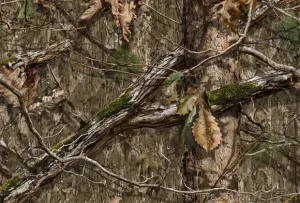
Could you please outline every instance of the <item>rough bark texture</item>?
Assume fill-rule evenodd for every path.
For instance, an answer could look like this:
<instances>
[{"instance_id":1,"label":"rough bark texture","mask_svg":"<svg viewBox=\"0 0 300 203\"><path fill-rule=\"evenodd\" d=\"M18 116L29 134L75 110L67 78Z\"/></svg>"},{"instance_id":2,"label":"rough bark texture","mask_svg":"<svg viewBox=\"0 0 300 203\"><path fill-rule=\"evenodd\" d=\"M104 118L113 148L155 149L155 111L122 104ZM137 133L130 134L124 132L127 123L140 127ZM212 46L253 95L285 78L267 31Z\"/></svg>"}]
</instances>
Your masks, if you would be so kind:
<instances>
[{"instance_id":1,"label":"rough bark texture","mask_svg":"<svg viewBox=\"0 0 300 203\"><path fill-rule=\"evenodd\" d=\"M42 26L38 31L28 29L13 31L11 36L1 38L0 56L30 49L37 50L66 37L75 40L75 49L68 54L53 61L47 65L41 65L38 70L42 80L39 86L39 97L52 95L54 89L62 89L66 94L66 98L57 105L38 113L32 113L37 129L45 136L57 133L63 129L57 136L46 138L49 147L77 131L80 139L62 149L59 155L69 152L78 155L82 150L108 169L129 179L139 181L154 176L149 183L159 183L163 178L165 186L188 190L186 186L193 189L199 189L211 187L227 187L234 190L247 191L272 190L262 196L267 199L280 194L286 194L299 191L298 178L297 145L290 146L284 142L280 146L273 147L262 142L257 142L257 137L263 135L263 140L267 141L280 142L284 139L298 139L298 116L299 90L289 89L299 81L289 73L271 73L262 80L257 78L271 70L251 57L230 55L205 64L191 81L205 85L213 110L218 113L225 111L217 116L223 136L221 145L214 151L207 152L200 147L184 155L184 159L173 151L179 145L174 141L180 132L178 126L161 129L149 129L145 128L134 130L132 128L174 125L182 122L183 118L174 115L175 106L168 107L149 104L159 100L159 94L152 94L152 90L158 88L163 81L159 77L168 75L168 70L148 69L148 77L129 88L123 96L131 104L113 111L114 116L110 117L112 112L105 107L118 96L131 81L130 77L125 81L115 81L98 68L108 68L98 62L107 58L97 44L93 44L82 35L71 31L62 31L58 32ZM16 190L8 193L7 202L79 202L118 202L118 198L125 202L198 202L206 200L210 202L245 202L262 201L250 195L233 194L195 195L181 195L157 189L136 188L107 176L94 167L83 162L69 163L59 165L49 159L50 166L41 166L38 171L25 170L16 172L20 174L32 173L26 181L31 187L31 193L24 193L16 199ZM176 46L168 40L178 43L181 39L182 26L163 17L147 7L142 6L138 11L138 17L134 24L133 37L129 45L132 52L139 56L143 64L159 64L163 67L174 67L172 63L182 65L182 49L169 52ZM159 1L144 1L171 19L184 22L184 46L193 51L211 49L223 49L224 41L232 37L232 33L224 30L211 10L214 1L177 1L180 8L171 0ZM1 147L0 165L2 169L16 169L29 167L19 162L19 155L26 158L43 154L35 148L36 144L17 108L2 102L1 107L1 138L12 151ZM121 42L114 29L112 16L108 13L99 13L93 17L86 30L101 43L117 48ZM251 91L240 99L229 97L229 105L222 103L218 99L223 86L242 81L250 81ZM71 25L58 11L39 7L41 13L49 12L50 19L46 20L52 27L70 29ZM269 47L258 45L254 46L278 62L287 64L293 57ZM71 3L65 2L61 5L72 15L78 17L83 10L77 1ZM266 27L276 20L271 17L264 22L261 29L253 30L251 34L253 39L268 35ZM206 55L194 55L186 51L185 66L197 65ZM256 98L251 96L266 96L261 90L269 89L268 96L250 103L240 104ZM2 170L1 174L2 182L14 175L8 170ZM154 122L143 122L148 113L154 116ZM269 42L273 45L284 47L288 45L276 40ZM76 52L95 58L100 61L93 61L76 54ZM281 202L288 198L283 196L269 202ZM78 131L88 120L91 120L86 127ZM22 152L30 146L34 150ZM254 147L245 152L252 142ZM84 63L94 68L83 66L78 63ZM277 93L281 88L290 88ZM49 162L46 157L41 163ZM185 15L182 19L179 10ZM87 137L83 134L89 129ZM33 18L34 23L41 22ZM75 115L76 110L82 114ZM131 119L132 114L138 115ZM156 70L152 76L151 70ZM20 22L19 27L25 26ZM158 79L150 80L153 76ZM12 40L11 44L5 40ZM32 43L28 44L29 38Z\"/></svg>"},{"instance_id":2,"label":"rough bark texture","mask_svg":"<svg viewBox=\"0 0 300 203\"><path fill-rule=\"evenodd\" d=\"M68 100L72 102L86 120L90 118L112 101L126 88L130 81L115 81L109 78L103 78L104 72L99 74L97 70L90 69L76 64L73 60L93 65L87 60L71 52L68 58L60 58L49 64L49 68L53 71L54 75L66 93ZM178 134L176 128L169 130L165 130L156 132L157 137L152 137L153 130L134 131L130 130L117 134L111 133L112 138L108 136L109 144L104 141L98 145L99 149L95 149L92 157L115 172L131 179L141 179L142 174L147 177L151 176L150 172L141 169L143 162L140 158L142 154L148 154L151 159L162 159L158 152L161 148L165 154L166 146L171 140L170 136ZM45 192L40 191L41 196L33 194L31 201L46 202L108 202L116 196L122 196L124 202L140 201L146 197L147 202L157 202L157 200L152 200L146 191L137 191L130 188L122 189L123 183L113 181L103 185L92 185L86 179L65 173L62 177L55 180L52 184L46 185ZM147 7L141 7L138 11L140 15L135 24L134 34L130 44L131 50L141 58L140 63L149 64L158 57L175 47L175 46L166 40L161 40L162 35L167 39L171 39L178 44L181 37L180 26L167 20ZM80 127L80 123L73 114L69 113L72 108L66 100L49 112L45 110L41 115L36 114L32 115L36 122L36 126L44 136L52 132L56 133L66 124L68 124L58 136L51 138L49 144L53 145ZM121 42L113 29L113 20L108 11L105 15L98 14L90 23L90 33L103 43L117 48ZM97 46L87 42L84 37L71 33L72 39L76 38L75 47L78 47L78 51L84 50L84 54L95 58L101 61L106 58ZM51 89L57 88L57 84L50 71L44 65L40 70L44 81L39 87L41 95L51 93ZM160 12L180 21L177 10L177 6L169 2L154 1L151 5ZM32 41L47 42L42 36L50 40L49 44L62 37L55 32L43 29L44 34L38 36L34 33L24 33L24 37L31 35ZM73 15L82 11L78 1L71 4L63 3L64 8ZM85 166L85 173L93 180L102 180L102 175ZM59 14L55 12L50 15L57 20L60 19L67 29L69 23ZM15 127L13 132L6 134L12 145L16 143L18 139L12 140L17 129ZM29 135L26 124L18 124L22 129L24 135ZM23 142L34 145L34 138L30 136ZM83 170L83 164L79 164L74 168L78 172ZM177 178L167 177L171 182L178 185ZM40 43L34 49L43 49L46 44ZM10 168L15 162L6 159ZM100 63L94 62L96 68L101 68ZM53 172L49 177L61 172L58 170ZM9 119L9 114L3 122L7 123ZM164 139L158 139L162 133ZM75 183L79 188L71 186ZM173 194L166 194L173 198ZM163 161L164 166L168 162ZM175 171L174 176L179 173Z\"/></svg>"}]
</instances>

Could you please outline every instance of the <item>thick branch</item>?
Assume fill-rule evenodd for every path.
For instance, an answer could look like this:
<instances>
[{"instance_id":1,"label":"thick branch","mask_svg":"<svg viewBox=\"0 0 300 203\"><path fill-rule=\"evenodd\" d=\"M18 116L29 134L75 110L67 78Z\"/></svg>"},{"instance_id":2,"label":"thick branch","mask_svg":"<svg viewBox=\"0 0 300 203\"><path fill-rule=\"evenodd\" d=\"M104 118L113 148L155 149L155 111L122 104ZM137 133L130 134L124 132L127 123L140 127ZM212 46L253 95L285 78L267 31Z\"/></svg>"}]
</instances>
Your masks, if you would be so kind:
<instances>
[{"instance_id":1,"label":"thick branch","mask_svg":"<svg viewBox=\"0 0 300 203\"><path fill-rule=\"evenodd\" d=\"M4 194L0 194L5 197L5 202L23 202L29 199L29 195L37 191L41 185L59 174L69 165L77 161L75 157L82 154L90 154L96 144L103 143L114 134L121 132L122 129L128 127L143 127L141 126L153 127L162 123L168 123L168 119L172 118L180 123L182 119L176 115L176 105L171 105L170 108L156 106L160 109L157 112L155 105L144 107L145 103L151 101L153 95L164 80L160 79L167 77L170 73L172 69L179 69L183 64L183 49L178 49L165 55L156 65L156 67L150 69L132 86L117 99L101 111L98 114L93 120L73 136L70 137L54 146L53 151L57 150L56 156L62 159L71 161L66 163L57 163L54 159L49 156L45 155L42 160L32 166L43 168L43 170L36 170L39 172L29 179L25 179L21 183L20 181ZM292 77L292 73L274 73L265 78L255 78L249 81L239 84L239 87L250 87L251 91L247 92L247 94L236 97L237 91L232 91L231 95L224 97L227 99L220 104L220 99L224 100L222 90L228 90L228 86L226 86L208 93L209 100L213 106L217 106L216 111L219 112L229 107L250 100L252 96L261 95L273 89L277 90L283 87L287 87L292 86L295 81ZM21 177L26 177L25 174L20 174Z\"/></svg>"},{"instance_id":2,"label":"thick branch","mask_svg":"<svg viewBox=\"0 0 300 203\"><path fill-rule=\"evenodd\" d=\"M132 112L132 107L127 106L111 116L104 117L100 120L95 120L89 124L88 128L81 130L73 143L66 142L62 144L63 148L59 149L68 155L61 159L70 160L68 163L55 164L55 162L48 157L44 157L44 160L40 162L46 165L46 169L47 173L41 172L36 175L34 179L27 180L6 197L7 202L16 202L19 200L25 200L27 198L27 191L31 193L37 191L39 186L49 179L54 177L63 172L64 168L77 160L71 155L88 154L92 148L88 148L90 142L100 141L112 127L115 127L114 133L117 133L125 128L153 127L157 126L162 127L166 127L173 123L181 123L184 118L176 114L176 104L173 104L167 107L156 104L145 106L139 106L138 104L145 99L150 92L145 96L137 97L137 95L142 95L135 91L139 88L144 89L141 85L137 85L129 92L124 94L136 95L134 100L128 100L131 101L137 101L137 103L132 103L139 109L139 113ZM208 92L208 97L210 102L215 105L215 113L219 113L231 106L251 100L252 97L257 96L262 96L273 90L277 90L283 87L292 87L297 80L293 78L291 73L277 73L279 72L267 74L262 77L255 77L245 82L236 85L238 88L231 87L229 97L220 93L226 91L228 94L228 85L214 91ZM240 95L241 90L240 88L246 88L246 90L251 90L246 94ZM218 103L218 99L223 100L222 104ZM162 63L167 64L174 60L169 60L168 63ZM118 124L122 128L117 128ZM153 87L149 87L153 91ZM20 193L17 191L23 191ZM115 104L113 103L108 106Z\"/></svg>"},{"instance_id":3,"label":"thick branch","mask_svg":"<svg viewBox=\"0 0 300 203\"><path fill-rule=\"evenodd\" d=\"M294 77L293 74L285 72L274 72L261 76L257 76L251 79L244 82L235 84L227 85L215 90L211 91L207 93L208 99L213 111L216 112L221 112L235 105L249 101L253 100L254 98L264 96L275 91L282 90L280 89L285 88L292 87L300 78L300 77Z\"/></svg>"},{"instance_id":4,"label":"thick branch","mask_svg":"<svg viewBox=\"0 0 300 203\"><path fill-rule=\"evenodd\" d=\"M126 123L124 127L127 128L153 127L156 128L161 127L163 128L177 125L183 123L184 119L184 116L179 116L177 113L177 104L173 104L169 106L163 106L159 104L154 104L152 105L143 107L143 108L140 113Z\"/></svg>"},{"instance_id":5,"label":"thick branch","mask_svg":"<svg viewBox=\"0 0 300 203\"><path fill-rule=\"evenodd\" d=\"M41 51L29 52L22 54L18 54L6 62L6 64L11 63L13 68L17 68L17 67L29 65L34 64L38 64L47 62L55 58L70 48L72 44L72 40L65 40L58 43L52 45ZM4 62L2 65L6 65Z\"/></svg>"},{"instance_id":6,"label":"thick branch","mask_svg":"<svg viewBox=\"0 0 300 203\"><path fill-rule=\"evenodd\" d=\"M34 165L36 167L45 165L48 172L47 174L39 173L34 180L26 181L18 187L22 190L20 195L17 188L11 194L5 194L5 201L10 202L17 202L20 200L26 200L28 192L35 192L38 188L38 186L48 179L58 175L68 165L77 160L69 159L82 153L87 154L91 151L93 146L100 141L106 139L111 133L112 128L116 134L118 132L120 124L124 123L129 119L134 116L135 112L140 110L145 102L151 99L152 95L161 84L164 81L161 79L167 77L170 73L172 69L179 69L183 64L183 49L178 49L167 54L159 61L155 67L150 69L131 87L120 96L120 97L98 113L96 117L75 135L57 144L53 149L60 150L55 156L52 152L46 151L49 156L45 156L42 161L39 162ZM57 160L70 160L66 163L53 164L56 162L51 157ZM39 141L40 136L37 136Z\"/></svg>"}]
</instances>

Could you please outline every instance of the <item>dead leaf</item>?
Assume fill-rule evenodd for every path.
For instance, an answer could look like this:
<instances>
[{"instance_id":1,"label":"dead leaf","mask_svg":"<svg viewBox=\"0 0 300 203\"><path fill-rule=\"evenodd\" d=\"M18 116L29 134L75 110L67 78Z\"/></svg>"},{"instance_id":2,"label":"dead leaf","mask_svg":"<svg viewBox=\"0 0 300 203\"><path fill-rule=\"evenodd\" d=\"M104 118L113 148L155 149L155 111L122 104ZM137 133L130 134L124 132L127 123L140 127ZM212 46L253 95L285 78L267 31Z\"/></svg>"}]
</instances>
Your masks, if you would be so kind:
<instances>
[{"instance_id":1,"label":"dead leaf","mask_svg":"<svg viewBox=\"0 0 300 203\"><path fill-rule=\"evenodd\" d=\"M122 1L118 0L105 0L106 3L110 3L111 5L112 14L115 16L115 22L117 27L121 27L122 31L122 37L125 41L129 42L128 35L131 34L130 27L131 22L136 18L135 11L136 5L135 7L134 1L127 2L123 4ZM102 8L101 0L91 0L91 3L88 9L81 15L80 20L87 20L91 18L98 10Z\"/></svg>"},{"instance_id":2,"label":"dead leaf","mask_svg":"<svg viewBox=\"0 0 300 203\"><path fill-rule=\"evenodd\" d=\"M118 203L123 199L121 197L115 196L112 200L111 199L109 203Z\"/></svg>"},{"instance_id":3,"label":"dead leaf","mask_svg":"<svg viewBox=\"0 0 300 203\"><path fill-rule=\"evenodd\" d=\"M200 145L206 150L211 150L215 148L220 144L221 138L221 133L217 123L211 113L203 108L199 108L199 117L194 124L192 128L193 134L196 142Z\"/></svg>"},{"instance_id":4,"label":"dead leaf","mask_svg":"<svg viewBox=\"0 0 300 203\"><path fill-rule=\"evenodd\" d=\"M120 0L105 0L105 1L110 3L112 7L112 11L113 15L117 16L121 13L120 12L124 6Z\"/></svg>"},{"instance_id":5,"label":"dead leaf","mask_svg":"<svg viewBox=\"0 0 300 203\"><path fill-rule=\"evenodd\" d=\"M241 10L240 12L239 7L240 3L237 1L234 2L233 0L226 0L217 5L218 6L222 6L218 13L221 15L221 21L223 24L231 29L235 29L236 27L237 20L241 19L242 15Z\"/></svg>"},{"instance_id":6,"label":"dead leaf","mask_svg":"<svg viewBox=\"0 0 300 203\"><path fill-rule=\"evenodd\" d=\"M221 23L232 30L235 30L237 26L239 20L246 20L247 18L247 13L248 11L252 0L224 0L224 1L218 4L216 4L214 8L219 8L221 5L221 9L216 13L221 15ZM258 3L257 0L253 0L253 10L255 9Z\"/></svg>"},{"instance_id":7,"label":"dead leaf","mask_svg":"<svg viewBox=\"0 0 300 203\"><path fill-rule=\"evenodd\" d=\"M0 73L4 78L4 79L20 91L24 93L24 97L25 99L26 105L30 105L32 102L37 92L37 88L39 80L39 78L36 70L32 68L28 68L24 70L23 68L17 68L13 69L9 68L3 66L3 67L0 68ZM18 106L19 104L17 97L10 91L4 87L0 85L0 96L4 97L7 101L7 102L15 105Z\"/></svg>"},{"instance_id":8,"label":"dead leaf","mask_svg":"<svg viewBox=\"0 0 300 203\"><path fill-rule=\"evenodd\" d=\"M193 95L197 93L198 92L198 88L195 86L191 87L189 87L186 93L190 95Z\"/></svg>"},{"instance_id":9,"label":"dead leaf","mask_svg":"<svg viewBox=\"0 0 300 203\"><path fill-rule=\"evenodd\" d=\"M90 0L89 3L88 7L82 14L79 18L82 22L83 21L88 20L94 16L98 11L99 10L103 7L102 6L101 0Z\"/></svg>"},{"instance_id":10,"label":"dead leaf","mask_svg":"<svg viewBox=\"0 0 300 203\"><path fill-rule=\"evenodd\" d=\"M129 42L128 35L131 34L130 27L131 22L136 18L135 11L135 6L133 1L129 2L131 3L126 3L124 6L122 13L120 13L119 17L120 21L120 25L122 30L122 36L125 41Z\"/></svg>"},{"instance_id":11,"label":"dead leaf","mask_svg":"<svg viewBox=\"0 0 300 203\"><path fill-rule=\"evenodd\" d=\"M300 89L300 82L298 82L294 84L294 86L296 89Z\"/></svg>"},{"instance_id":12,"label":"dead leaf","mask_svg":"<svg viewBox=\"0 0 300 203\"><path fill-rule=\"evenodd\" d=\"M223 47L222 45L223 49L227 49L230 45L230 42L227 40L226 39L223 43Z\"/></svg>"}]
</instances>

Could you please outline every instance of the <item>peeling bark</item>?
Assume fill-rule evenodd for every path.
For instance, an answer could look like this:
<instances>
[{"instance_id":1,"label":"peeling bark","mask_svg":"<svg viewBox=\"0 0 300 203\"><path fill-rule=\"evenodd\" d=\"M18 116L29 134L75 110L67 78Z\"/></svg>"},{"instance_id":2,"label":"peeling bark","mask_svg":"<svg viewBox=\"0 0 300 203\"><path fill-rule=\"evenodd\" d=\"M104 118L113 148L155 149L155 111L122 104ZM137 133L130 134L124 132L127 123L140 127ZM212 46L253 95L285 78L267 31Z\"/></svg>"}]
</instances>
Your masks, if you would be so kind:
<instances>
[{"instance_id":1,"label":"peeling bark","mask_svg":"<svg viewBox=\"0 0 300 203\"><path fill-rule=\"evenodd\" d=\"M17 54L13 57L7 62L2 63L1 65L5 65L12 66L12 68L17 68L22 66L26 66L35 64L39 64L49 62L49 61L54 59L58 56L64 52L65 52L70 48L72 44L72 40L64 40L64 41L51 45L45 49L40 51L23 53L24 54Z\"/></svg>"}]
</instances>

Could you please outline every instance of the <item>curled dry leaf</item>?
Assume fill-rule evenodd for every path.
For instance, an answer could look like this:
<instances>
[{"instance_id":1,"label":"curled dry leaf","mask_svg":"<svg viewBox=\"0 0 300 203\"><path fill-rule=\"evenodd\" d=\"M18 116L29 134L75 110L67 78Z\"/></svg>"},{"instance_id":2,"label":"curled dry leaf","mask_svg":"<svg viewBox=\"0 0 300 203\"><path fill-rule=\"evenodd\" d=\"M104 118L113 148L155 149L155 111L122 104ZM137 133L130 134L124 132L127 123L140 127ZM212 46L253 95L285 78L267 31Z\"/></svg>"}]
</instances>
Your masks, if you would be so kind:
<instances>
[{"instance_id":1,"label":"curled dry leaf","mask_svg":"<svg viewBox=\"0 0 300 203\"><path fill-rule=\"evenodd\" d=\"M79 19L82 21L87 20L88 20L93 17L93 15L97 13L98 11L98 10L102 8L102 5L101 0L90 0L88 6L88 7L82 14Z\"/></svg>"},{"instance_id":2,"label":"curled dry leaf","mask_svg":"<svg viewBox=\"0 0 300 203\"><path fill-rule=\"evenodd\" d=\"M0 73L4 78L6 80L16 88L20 91L24 93L24 95L25 101L27 105L31 104L31 103L37 92L37 87L39 79L38 75L36 70L32 68L25 69L21 68L17 68L13 69L2 66L0 69ZM2 86L0 84L0 96L5 98L6 99L8 103L13 104L17 106L19 104L18 101L17 97L11 92Z\"/></svg>"},{"instance_id":3,"label":"curled dry leaf","mask_svg":"<svg viewBox=\"0 0 300 203\"><path fill-rule=\"evenodd\" d=\"M116 25L118 28L120 25L120 18L119 20L120 13L122 10L124 6L120 0L106 0L106 2L109 2L111 4L112 8L112 12L115 17Z\"/></svg>"},{"instance_id":4,"label":"curled dry leaf","mask_svg":"<svg viewBox=\"0 0 300 203\"><path fill-rule=\"evenodd\" d=\"M120 0L106 0L104 1L112 5L111 6L112 13L115 17L116 27L121 27L122 31L122 37L125 41L129 42L128 35L131 34L130 27L131 22L136 18L135 11L136 5L135 7L134 1L126 1L126 3L122 3L124 2ZM79 22L83 22L93 17L102 7L102 5L101 0L91 0L89 1L89 5L88 7L79 18Z\"/></svg>"},{"instance_id":5,"label":"curled dry leaf","mask_svg":"<svg viewBox=\"0 0 300 203\"><path fill-rule=\"evenodd\" d=\"M211 150L215 148L220 144L221 138L221 133L217 123L211 113L203 108L199 108L199 117L194 124L192 128L192 131L196 142L200 145L206 150Z\"/></svg>"},{"instance_id":6,"label":"curled dry leaf","mask_svg":"<svg viewBox=\"0 0 300 203\"><path fill-rule=\"evenodd\" d=\"M238 22L240 20L246 20L247 16L247 13L249 9L249 6L252 0L224 0L224 1L216 5L215 8L219 8L221 5L221 7L217 13L218 14L220 14L222 24L228 27L233 30L235 30ZM258 5L257 0L253 0L253 6L254 8Z\"/></svg>"},{"instance_id":7,"label":"curled dry leaf","mask_svg":"<svg viewBox=\"0 0 300 203\"><path fill-rule=\"evenodd\" d=\"M129 2L131 3L126 3L124 6L122 13L121 12L119 16L120 22L120 23L122 31L122 36L125 41L129 42L128 35L131 34L130 29L130 23L136 18L135 11L135 6L133 1Z\"/></svg>"}]
</instances>

